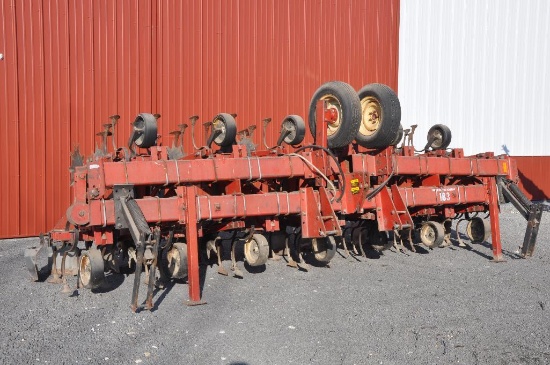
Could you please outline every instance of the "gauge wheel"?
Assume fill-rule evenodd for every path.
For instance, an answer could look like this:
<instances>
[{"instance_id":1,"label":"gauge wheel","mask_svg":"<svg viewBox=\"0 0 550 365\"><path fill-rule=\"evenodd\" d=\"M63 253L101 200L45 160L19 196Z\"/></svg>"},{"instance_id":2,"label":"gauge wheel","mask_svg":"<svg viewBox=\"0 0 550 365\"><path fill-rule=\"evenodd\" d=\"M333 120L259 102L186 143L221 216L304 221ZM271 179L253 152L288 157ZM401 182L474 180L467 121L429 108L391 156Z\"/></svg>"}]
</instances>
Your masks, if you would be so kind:
<instances>
[{"instance_id":1,"label":"gauge wheel","mask_svg":"<svg viewBox=\"0 0 550 365\"><path fill-rule=\"evenodd\" d=\"M441 124L436 124L429 129L427 137L428 141L432 141L429 146L434 150L442 150L447 148L451 142L452 136L451 130L445 125Z\"/></svg>"},{"instance_id":2,"label":"gauge wheel","mask_svg":"<svg viewBox=\"0 0 550 365\"><path fill-rule=\"evenodd\" d=\"M103 283L105 278L104 271L104 262L102 253L97 249L91 249L87 251L82 251L79 262L79 279L81 284L83 288L93 289L99 287Z\"/></svg>"},{"instance_id":3,"label":"gauge wheel","mask_svg":"<svg viewBox=\"0 0 550 365\"><path fill-rule=\"evenodd\" d=\"M377 83L364 86L358 93L361 106L361 123L356 136L357 143L368 148L384 148L390 145L397 139L399 131L401 116L401 109L399 99L393 90L386 85Z\"/></svg>"},{"instance_id":4,"label":"gauge wheel","mask_svg":"<svg viewBox=\"0 0 550 365\"><path fill-rule=\"evenodd\" d=\"M404 131L402 126L400 123L399 127L398 132L395 138L390 144L392 146L397 146L402 139L404 134Z\"/></svg>"},{"instance_id":5,"label":"gauge wheel","mask_svg":"<svg viewBox=\"0 0 550 365\"><path fill-rule=\"evenodd\" d=\"M332 148L338 148L348 146L353 140L361 122L361 107L359 99L355 91L350 85L343 82L333 81L324 84L315 92L310 103L308 123L309 122L310 131L315 139L317 125L327 128L327 147ZM325 113L327 121L317 121L317 105L319 101L324 101Z\"/></svg>"},{"instance_id":6,"label":"gauge wheel","mask_svg":"<svg viewBox=\"0 0 550 365\"><path fill-rule=\"evenodd\" d=\"M244 248L245 259L250 266L259 266L263 265L267 262L269 255L269 244L267 240L263 235L259 234L253 234L251 238L245 243Z\"/></svg>"},{"instance_id":7,"label":"gauge wheel","mask_svg":"<svg viewBox=\"0 0 550 365\"><path fill-rule=\"evenodd\" d=\"M282 127L282 133L288 133L286 137L284 138L284 142L290 145L295 145L300 144L303 140L305 136L305 131L306 127L303 118L297 115L289 115L283 120Z\"/></svg>"},{"instance_id":8,"label":"gauge wheel","mask_svg":"<svg viewBox=\"0 0 550 365\"><path fill-rule=\"evenodd\" d=\"M229 114L225 113L220 113L213 118L212 125L213 130L219 130L220 132L218 136L213 141L219 146L224 147L232 145L236 141L237 127L236 122L233 116Z\"/></svg>"},{"instance_id":9,"label":"gauge wheel","mask_svg":"<svg viewBox=\"0 0 550 365\"><path fill-rule=\"evenodd\" d=\"M444 226L440 223L432 221L428 221L423 223L420 229L420 238L422 243L426 246L430 248L434 248L439 246L443 242L444 238Z\"/></svg>"},{"instance_id":10,"label":"gauge wheel","mask_svg":"<svg viewBox=\"0 0 550 365\"><path fill-rule=\"evenodd\" d=\"M369 233L369 245L375 250L381 252L389 249L393 246L393 242L390 241L386 232L381 232L376 229L371 229Z\"/></svg>"},{"instance_id":11,"label":"gauge wheel","mask_svg":"<svg viewBox=\"0 0 550 365\"><path fill-rule=\"evenodd\" d=\"M491 232L490 221L487 219L483 219L479 217L475 217L468 221L466 229L466 233L469 239L474 243L481 243L487 240L490 236Z\"/></svg>"},{"instance_id":12,"label":"gauge wheel","mask_svg":"<svg viewBox=\"0 0 550 365\"><path fill-rule=\"evenodd\" d=\"M172 247L166 254L167 270L169 275L173 278L178 279L185 279L188 275L187 245L186 243L182 242L175 242Z\"/></svg>"},{"instance_id":13,"label":"gauge wheel","mask_svg":"<svg viewBox=\"0 0 550 365\"><path fill-rule=\"evenodd\" d=\"M315 259L320 262L329 263L334 256L336 252L336 242L334 236L330 236L323 238L313 238L311 241L312 247L314 254Z\"/></svg>"},{"instance_id":14,"label":"gauge wheel","mask_svg":"<svg viewBox=\"0 0 550 365\"><path fill-rule=\"evenodd\" d=\"M134 137L134 142L138 147L143 148L148 148L155 145L157 138L157 120L154 115L146 113L140 113L136 118L133 123Z\"/></svg>"}]
</instances>

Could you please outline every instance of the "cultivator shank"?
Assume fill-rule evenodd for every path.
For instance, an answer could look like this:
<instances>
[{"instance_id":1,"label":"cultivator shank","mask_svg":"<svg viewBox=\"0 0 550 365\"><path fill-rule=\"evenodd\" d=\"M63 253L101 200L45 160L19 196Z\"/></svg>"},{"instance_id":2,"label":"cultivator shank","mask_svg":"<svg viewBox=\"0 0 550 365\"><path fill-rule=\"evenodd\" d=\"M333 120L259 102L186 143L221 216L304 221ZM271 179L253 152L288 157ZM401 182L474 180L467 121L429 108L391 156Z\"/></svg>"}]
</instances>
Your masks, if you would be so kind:
<instances>
[{"instance_id":1,"label":"cultivator shank","mask_svg":"<svg viewBox=\"0 0 550 365\"><path fill-rule=\"evenodd\" d=\"M367 247L382 250L395 246L402 249L406 243L415 251L415 235L428 248L450 245L452 220L468 222L467 234L474 243L486 240L490 234L494 261L502 260L499 221L499 185L521 207L530 223L522 255L530 257L534 248L541 209L528 203L515 186L518 180L515 162L507 156L494 156L491 152L467 157L460 148L449 149L450 131L443 125L433 126L428 135L428 143L420 153L411 145L415 126L407 130L402 145L398 146L404 133L400 123L400 110L397 97L386 85L370 84L357 93L347 84L331 81L317 90L310 105L309 126L315 142L311 145L302 145L306 128L302 117L291 115L284 119L277 145L269 148L264 138L270 119L263 120L262 144L253 143L255 125L237 133L235 114L220 113L204 125L210 134L201 148L196 141L194 131L198 117L191 117L193 148L186 150L181 138L188 125L180 123L171 147L157 145L157 125L160 115L139 114L134 122L128 145L108 151L107 138L113 134L119 116L100 133L101 145L86 164L77 150L73 155L71 167L74 202L68 209L63 225L51 231L41 239L41 246L26 251L32 278L38 279L37 251L49 251L48 265L54 277L66 277L66 260L75 260L80 286L94 288L102 283L105 271L136 270L130 308L137 311L141 271L145 268L148 287L145 308L153 308L153 286L170 279L188 280L190 305L201 304L199 265L218 263L220 274L229 274L223 266L224 244L230 242L232 267L235 276L243 277L235 247L241 243L248 266L264 266L270 254L275 258L284 256L292 266L306 267L302 254L309 254L321 264L328 264L339 246L347 252L349 243L356 254L364 254ZM283 237L279 248L269 237ZM56 263L58 256L65 262L58 272ZM477 217L481 213L488 213L490 221Z\"/></svg>"}]
</instances>

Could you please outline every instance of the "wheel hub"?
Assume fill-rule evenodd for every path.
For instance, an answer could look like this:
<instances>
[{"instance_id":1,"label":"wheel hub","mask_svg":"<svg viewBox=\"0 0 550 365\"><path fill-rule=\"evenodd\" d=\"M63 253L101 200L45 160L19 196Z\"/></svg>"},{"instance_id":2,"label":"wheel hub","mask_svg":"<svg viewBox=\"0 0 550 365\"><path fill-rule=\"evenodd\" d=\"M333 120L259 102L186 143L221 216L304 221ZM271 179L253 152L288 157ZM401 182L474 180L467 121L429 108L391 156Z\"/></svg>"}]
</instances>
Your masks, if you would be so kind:
<instances>
[{"instance_id":1,"label":"wheel hub","mask_svg":"<svg viewBox=\"0 0 550 365\"><path fill-rule=\"evenodd\" d=\"M364 135L369 136L375 133L378 129L380 125L382 112L381 106L377 99L373 97L367 97L361 100L362 117L362 121L359 130L360 133Z\"/></svg>"},{"instance_id":2,"label":"wheel hub","mask_svg":"<svg viewBox=\"0 0 550 365\"><path fill-rule=\"evenodd\" d=\"M330 136L336 133L340 127L341 121L341 116L342 112L340 103L333 95L329 95L322 98L325 102L325 111L326 109L325 117L327 124L327 136Z\"/></svg>"}]
</instances>

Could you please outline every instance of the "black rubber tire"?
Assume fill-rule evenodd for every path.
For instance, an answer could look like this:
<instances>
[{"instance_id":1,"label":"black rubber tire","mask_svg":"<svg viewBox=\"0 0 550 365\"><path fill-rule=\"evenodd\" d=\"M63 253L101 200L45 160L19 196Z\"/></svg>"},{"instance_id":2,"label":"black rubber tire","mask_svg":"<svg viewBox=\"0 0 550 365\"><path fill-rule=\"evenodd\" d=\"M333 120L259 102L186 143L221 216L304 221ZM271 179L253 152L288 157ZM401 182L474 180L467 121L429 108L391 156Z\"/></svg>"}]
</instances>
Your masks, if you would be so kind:
<instances>
[{"instance_id":1,"label":"black rubber tire","mask_svg":"<svg viewBox=\"0 0 550 365\"><path fill-rule=\"evenodd\" d=\"M427 137L428 141L432 138L432 135L436 134L437 139L432 142L429 146L434 150L443 150L447 148L451 142L452 138L452 134L450 129L446 125L440 124L436 124L429 129Z\"/></svg>"},{"instance_id":2,"label":"black rubber tire","mask_svg":"<svg viewBox=\"0 0 550 365\"><path fill-rule=\"evenodd\" d=\"M478 217L474 217L468 221L466 229L466 233L471 242L476 243L481 243L486 241L490 237L491 233L491 228L489 219L485 219Z\"/></svg>"},{"instance_id":3,"label":"black rubber tire","mask_svg":"<svg viewBox=\"0 0 550 365\"><path fill-rule=\"evenodd\" d=\"M236 139L237 130L237 126L236 122L234 118L231 114L225 113L220 113L213 118L213 125L217 121L221 121L224 125L224 132L214 139L214 141L218 146L223 147L230 146L234 144Z\"/></svg>"},{"instance_id":4,"label":"black rubber tire","mask_svg":"<svg viewBox=\"0 0 550 365\"><path fill-rule=\"evenodd\" d=\"M361 116L362 118L360 127L357 132L356 139L357 143L368 148L384 148L390 145L397 137L399 131L401 116L401 109L399 100L395 92L387 85L374 83L366 85L357 92L361 103ZM375 99L379 105L381 110L380 121L378 127L372 134L368 135L361 132L361 128L366 121L364 108L366 100L370 98Z\"/></svg>"},{"instance_id":5,"label":"black rubber tire","mask_svg":"<svg viewBox=\"0 0 550 365\"><path fill-rule=\"evenodd\" d=\"M341 108L342 112L340 125L337 131L333 134L327 137L327 147L332 148L337 148L344 147L350 144L354 139L361 122L361 109L359 99L355 91L349 84L338 81L332 81L324 84L315 91L310 103L308 120L310 131L315 139L317 122L316 119L316 112L317 102L329 96L337 100ZM324 124L324 122L319 123Z\"/></svg>"},{"instance_id":6,"label":"black rubber tire","mask_svg":"<svg viewBox=\"0 0 550 365\"><path fill-rule=\"evenodd\" d=\"M319 262L325 263L329 263L334 256L336 252L336 241L333 236L329 236L324 238L317 238L319 239L314 238L311 240L312 248L314 255L315 259Z\"/></svg>"},{"instance_id":7,"label":"black rubber tire","mask_svg":"<svg viewBox=\"0 0 550 365\"><path fill-rule=\"evenodd\" d=\"M134 142L138 147L143 148L148 148L152 146L156 145L157 135L158 130L157 127L157 120L154 115L146 113L140 113L136 118L133 123L133 127L136 134Z\"/></svg>"},{"instance_id":8,"label":"black rubber tire","mask_svg":"<svg viewBox=\"0 0 550 365\"><path fill-rule=\"evenodd\" d=\"M402 125L400 124L398 131L398 132L395 138L390 144L392 146L397 146L402 139L404 134L404 131Z\"/></svg>"},{"instance_id":9,"label":"black rubber tire","mask_svg":"<svg viewBox=\"0 0 550 365\"><path fill-rule=\"evenodd\" d=\"M297 115L288 115L283 121L283 125L290 123L293 131L284 138L284 142L290 145L296 145L302 142L305 136L306 127L303 118Z\"/></svg>"},{"instance_id":10,"label":"black rubber tire","mask_svg":"<svg viewBox=\"0 0 550 365\"><path fill-rule=\"evenodd\" d=\"M187 247L186 243L182 242L176 242L168 252L166 257L168 266L167 270L171 278L179 279L183 279L187 278L188 274Z\"/></svg>"},{"instance_id":11,"label":"black rubber tire","mask_svg":"<svg viewBox=\"0 0 550 365\"><path fill-rule=\"evenodd\" d=\"M368 244L376 251L380 252L391 249L393 246L393 242L389 240L387 233L378 231L378 229L369 229L368 240L369 238Z\"/></svg>"}]
</instances>

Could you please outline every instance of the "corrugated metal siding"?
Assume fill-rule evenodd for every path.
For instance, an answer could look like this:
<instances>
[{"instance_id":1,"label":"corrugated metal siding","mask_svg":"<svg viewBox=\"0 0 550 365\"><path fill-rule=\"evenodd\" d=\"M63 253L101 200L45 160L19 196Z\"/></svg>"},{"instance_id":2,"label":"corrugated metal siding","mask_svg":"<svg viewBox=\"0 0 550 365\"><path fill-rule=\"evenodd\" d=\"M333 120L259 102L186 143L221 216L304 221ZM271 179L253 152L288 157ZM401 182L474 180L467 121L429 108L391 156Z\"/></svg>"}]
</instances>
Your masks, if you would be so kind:
<instances>
[{"instance_id":1,"label":"corrugated metal siding","mask_svg":"<svg viewBox=\"0 0 550 365\"><path fill-rule=\"evenodd\" d=\"M1 230L5 237L10 231L14 234L19 232L20 222L20 209L19 200L20 196L19 151L20 146L19 135L19 109L18 91L19 87L17 67L18 63L16 42L14 41L17 35L15 10L13 0L0 0L2 18L0 24L0 53L4 53L4 58L0 63L0 145L0 169L1 173L0 182L0 222Z\"/></svg>"},{"instance_id":2,"label":"corrugated metal siding","mask_svg":"<svg viewBox=\"0 0 550 365\"><path fill-rule=\"evenodd\" d=\"M550 175L549 171L550 167L550 156L518 156L514 158L517 164L520 180L519 186L530 200L550 200Z\"/></svg>"},{"instance_id":3,"label":"corrugated metal siding","mask_svg":"<svg viewBox=\"0 0 550 365\"><path fill-rule=\"evenodd\" d=\"M261 119L268 117L274 118L268 133L268 141L275 141L280 122L287 114L299 114L305 117L309 101L316 88L324 82L336 79L346 81L358 88L369 82L383 82L397 88L397 54L399 15L399 1L335 1L243 1L225 2L211 1L185 2L161 1L159 5L159 49L157 56L159 65L157 103L162 134L166 135L176 124L187 121L188 116L199 114L201 123L207 121L220 112L236 113L240 129L256 123L256 143L260 142ZM186 145L191 145L190 132L186 136ZM202 129L197 129L202 139Z\"/></svg>"},{"instance_id":4,"label":"corrugated metal siding","mask_svg":"<svg viewBox=\"0 0 550 365\"><path fill-rule=\"evenodd\" d=\"M449 1L431 0L403 0L401 4L399 94L402 105L403 125L419 124L416 142L417 148L424 144L427 131L432 124L445 123L451 128L453 135L452 147L464 147L467 154L489 151L504 153L504 147L512 155L550 155L550 148L547 140L550 133L550 7L550 2L543 0L516 1L512 0L453 0Z\"/></svg>"},{"instance_id":5,"label":"corrugated metal siding","mask_svg":"<svg viewBox=\"0 0 550 365\"><path fill-rule=\"evenodd\" d=\"M348 82L357 89L369 82L383 82L397 89L399 18L399 0L349 0L295 1L291 0L237 1L209 0L201 1L135 0L0 0L0 52L6 56L0 63L0 147L2 154L0 188L0 237L29 236L50 229L70 203L68 164L70 148L78 144L83 153L91 154L98 139L95 135L112 114L121 115L117 138L118 146L127 142L133 117L140 112L157 112L163 115L159 122L164 145L170 143L167 133L194 114L200 115L200 124L220 112L235 112L240 130L252 124L259 125L254 140L260 144L261 118L273 117L267 140L274 142L282 118L288 114L299 114L305 117L311 95L321 83L336 79ZM191 145L190 132L184 143ZM202 139L202 128L196 129Z\"/></svg>"}]
</instances>

